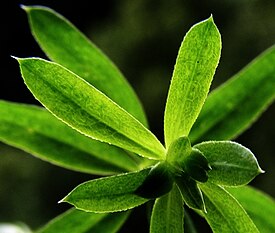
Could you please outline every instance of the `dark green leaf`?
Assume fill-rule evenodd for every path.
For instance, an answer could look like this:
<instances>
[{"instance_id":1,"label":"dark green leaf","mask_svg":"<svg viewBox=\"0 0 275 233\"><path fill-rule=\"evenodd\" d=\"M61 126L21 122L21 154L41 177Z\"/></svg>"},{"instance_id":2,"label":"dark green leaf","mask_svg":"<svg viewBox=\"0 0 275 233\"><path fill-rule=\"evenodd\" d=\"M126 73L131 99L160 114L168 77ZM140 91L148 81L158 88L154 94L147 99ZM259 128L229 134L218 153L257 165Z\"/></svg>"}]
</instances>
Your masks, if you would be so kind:
<instances>
[{"instance_id":1,"label":"dark green leaf","mask_svg":"<svg viewBox=\"0 0 275 233\"><path fill-rule=\"evenodd\" d=\"M227 191L233 195L245 209L261 233L275 233L275 223L274 219L275 213L275 202L273 198L254 188L247 186L236 188L227 188Z\"/></svg>"},{"instance_id":2,"label":"dark green leaf","mask_svg":"<svg viewBox=\"0 0 275 233\"><path fill-rule=\"evenodd\" d=\"M104 93L111 99L125 109L134 116L141 122L147 126L146 118L141 105L136 95L131 87L116 66L87 38L79 30L63 17L54 11L48 8L39 6L24 6L29 18L30 25L33 35L41 47L50 59L58 63L72 71Z\"/></svg>"},{"instance_id":3,"label":"dark green leaf","mask_svg":"<svg viewBox=\"0 0 275 233\"><path fill-rule=\"evenodd\" d=\"M190 133L190 140L193 142L197 142L211 140L230 140L235 138L249 127L266 109L274 100L275 96L275 47L272 47L259 56L242 70L220 87L210 93L200 114Z\"/></svg>"},{"instance_id":4,"label":"dark green leaf","mask_svg":"<svg viewBox=\"0 0 275 233\"><path fill-rule=\"evenodd\" d=\"M136 172L121 174L121 175L106 177L93 180L84 183L78 186L65 197L61 202L67 202L74 205L78 209L90 212L96 212L100 213L109 212L115 212L130 209L142 204L148 201L148 199L143 198L135 194L134 194L137 189L143 182L148 175L150 168Z\"/></svg>"},{"instance_id":5,"label":"dark green leaf","mask_svg":"<svg viewBox=\"0 0 275 233\"><path fill-rule=\"evenodd\" d=\"M170 87L166 105L164 122L165 138L166 147L168 148L173 141L182 136L188 136L189 132L197 117L207 96L212 79L220 57L221 47L221 40L220 35L213 21L212 16L210 18L193 26L186 35L180 48L175 67Z\"/></svg>"},{"instance_id":6,"label":"dark green leaf","mask_svg":"<svg viewBox=\"0 0 275 233\"><path fill-rule=\"evenodd\" d=\"M161 162L152 167L148 175L142 184L136 191L135 193L140 196L148 199L155 198L159 197L167 193L172 189L174 181L173 182L173 177L166 162Z\"/></svg>"},{"instance_id":7,"label":"dark green leaf","mask_svg":"<svg viewBox=\"0 0 275 233\"><path fill-rule=\"evenodd\" d=\"M202 213L211 227L214 233L230 233L234 232L239 233L259 233L259 231L243 208L237 201L234 197L230 195L227 191L220 187L214 184L208 182L199 185L204 195L204 199L206 208L206 212Z\"/></svg>"},{"instance_id":8,"label":"dark green leaf","mask_svg":"<svg viewBox=\"0 0 275 233\"><path fill-rule=\"evenodd\" d=\"M204 201L203 198L202 193L195 180L193 180L190 176L185 173L182 173L181 176L177 176L176 179L176 183L179 188L180 191L183 199L187 206L191 208L205 211Z\"/></svg>"},{"instance_id":9,"label":"dark green leaf","mask_svg":"<svg viewBox=\"0 0 275 233\"><path fill-rule=\"evenodd\" d=\"M39 233L81 233L100 233L104 232L109 233L115 233L126 220L130 212L124 212L108 214L89 213L82 211L74 209L70 209L52 220L43 227L36 232Z\"/></svg>"},{"instance_id":10,"label":"dark green leaf","mask_svg":"<svg viewBox=\"0 0 275 233\"><path fill-rule=\"evenodd\" d=\"M177 186L175 184L172 190L172 191L165 195L157 199L156 200L153 209L151 217L150 228L150 233L165 233L169 232L178 233L183 233L183 229L184 211L182 198Z\"/></svg>"},{"instance_id":11,"label":"dark green leaf","mask_svg":"<svg viewBox=\"0 0 275 233\"><path fill-rule=\"evenodd\" d=\"M14 103L4 101L0 101L0 140L6 143L24 150L46 161L70 169L88 173L104 175L118 173L124 171L137 169L135 162L121 149L96 141L81 134L64 124L43 108L34 106Z\"/></svg>"},{"instance_id":12,"label":"dark green leaf","mask_svg":"<svg viewBox=\"0 0 275 233\"><path fill-rule=\"evenodd\" d=\"M227 141L208 141L210 142L205 142L195 145L194 147L201 151L208 161L212 169L208 173L209 179L212 183L228 186L235 186L247 184L259 174L263 172L260 168L257 161L255 157L250 150L235 142Z\"/></svg>"},{"instance_id":13,"label":"dark green leaf","mask_svg":"<svg viewBox=\"0 0 275 233\"><path fill-rule=\"evenodd\" d=\"M36 98L52 113L70 126L84 134L95 139L115 145L149 158L156 159L164 158L165 154L165 150L155 136L138 121L127 112L116 104L101 92L73 73L60 65L40 59L31 58L25 59L18 59L23 77L26 84Z\"/></svg>"}]
</instances>

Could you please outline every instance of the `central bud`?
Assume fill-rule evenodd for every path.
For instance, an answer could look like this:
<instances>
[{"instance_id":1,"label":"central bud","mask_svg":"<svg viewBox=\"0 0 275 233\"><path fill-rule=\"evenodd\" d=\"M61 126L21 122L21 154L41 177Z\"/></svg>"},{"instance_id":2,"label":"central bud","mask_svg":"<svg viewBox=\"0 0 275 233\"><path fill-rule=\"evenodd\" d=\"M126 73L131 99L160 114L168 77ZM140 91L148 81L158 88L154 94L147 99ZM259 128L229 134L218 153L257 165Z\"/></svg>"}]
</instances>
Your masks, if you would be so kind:
<instances>
[{"instance_id":1,"label":"central bud","mask_svg":"<svg viewBox=\"0 0 275 233\"><path fill-rule=\"evenodd\" d=\"M197 181L202 182L206 182L208 179L208 172L211 168L208 162L203 153L198 150L191 147L191 143L187 137L180 137L171 144L168 150L166 160L171 166L174 170L175 175L180 175L183 171L187 174L192 178Z\"/></svg>"}]
</instances>

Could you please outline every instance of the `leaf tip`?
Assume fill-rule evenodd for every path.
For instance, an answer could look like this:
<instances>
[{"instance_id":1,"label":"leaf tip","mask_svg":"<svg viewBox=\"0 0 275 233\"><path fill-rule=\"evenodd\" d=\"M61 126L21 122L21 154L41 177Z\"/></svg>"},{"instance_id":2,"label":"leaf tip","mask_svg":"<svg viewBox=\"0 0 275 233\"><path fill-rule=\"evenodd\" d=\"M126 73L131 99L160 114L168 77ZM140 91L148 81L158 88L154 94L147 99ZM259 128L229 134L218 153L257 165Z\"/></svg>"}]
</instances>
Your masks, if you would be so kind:
<instances>
[{"instance_id":1,"label":"leaf tip","mask_svg":"<svg viewBox=\"0 0 275 233\"><path fill-rule=\"evenodd\" d=\"M20 8L24 10L26 12L30 11L30 7L23 4L20 4Z\"/></svg>"}]
</instances>

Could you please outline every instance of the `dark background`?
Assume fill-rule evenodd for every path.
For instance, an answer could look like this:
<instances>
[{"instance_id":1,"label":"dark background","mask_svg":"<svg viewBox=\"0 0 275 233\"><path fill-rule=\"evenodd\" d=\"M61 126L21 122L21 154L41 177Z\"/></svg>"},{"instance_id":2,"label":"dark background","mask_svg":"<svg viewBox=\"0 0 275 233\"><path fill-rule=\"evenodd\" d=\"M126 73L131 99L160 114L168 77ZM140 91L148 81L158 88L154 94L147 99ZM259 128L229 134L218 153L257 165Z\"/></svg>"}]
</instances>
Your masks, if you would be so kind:
<instances>
[{"instance_id":1,"label":"dark background","mask_svg":"<svg viewBox=\"0 0 275 233\"><path fill-rule=\"evenodd\" d=\"M163 141L163 113L169 84L178 49L184 35L193 24L209 17L211 12L222 35L223 46L221 60L213 82L212 88L216 87L233 75L260 53L275 43L275 1L271 0L210 0L206 1L192 0L155 0L63 1L38 1L2 1L1 6L1 26L0 47L1 65L0 98L17 102L38 104L24 85L19 72L18 63L10 55L21 57L39 56L45 58L45 56L31 36L25 12L19 7L20 4L49 6L65 16L90 38L115 62L125 75L136 91L142 102L149 119L151 130L157 135L159 139ZM0 143L0 222L22 221L34 230L70 206L56 203L78 184L92 177L66 170L41 161L23 152ZM261 166L267 173L256 178L251 184L275 197L274 134L275 130L274 117L275 108L273 104L254 125L236 140L252 150L257 157ZM144 208L139 208L121 232L132 232L139 227L139 232L146 232L146 220L136 220L140 215L144 214ZM204 224L199 223L198 228Z\"/></svg>"}]
</instances>

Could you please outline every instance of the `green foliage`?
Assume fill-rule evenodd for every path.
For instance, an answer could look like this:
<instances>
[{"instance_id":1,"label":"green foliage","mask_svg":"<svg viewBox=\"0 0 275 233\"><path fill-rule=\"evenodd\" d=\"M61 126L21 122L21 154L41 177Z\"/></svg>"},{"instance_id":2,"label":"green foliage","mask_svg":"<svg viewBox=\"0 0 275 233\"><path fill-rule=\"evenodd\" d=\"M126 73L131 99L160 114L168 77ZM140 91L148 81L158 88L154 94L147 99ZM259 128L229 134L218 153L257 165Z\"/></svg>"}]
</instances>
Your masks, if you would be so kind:
<instances>
[{"instance_id":1,"label":"green foliage","mask_svg":"<svg viewBox=\"0 0 275 233\"><path fill-rule=\"evenodd\" d=\"M232 188L227 188L227 191L236 198L246 211L253 221L258 228L261 233L270 233L275 232L275 223L274 219L275 213L275 201L271 197L256 189L249 186L242 186L244 187Z\"/></svg>"},{"instance_id":2,"label":"green foliage","mask_svg":"<svg viewBox=\"0 0 275 233\"><path fill-rule=\"evenodd\" d=\"M79 185L60 202L67 202L73 204L76 208L90 212L104 213L105 212L113 212L131 209L148 201L148 199L143 198L135 194L135 192L137 189L143 182L149 173L150 169L147 169L132 173L126 173L115 176L106 177L93 180L84 183Z\"/></svg>"},{"instance_id":3,"label":"green foliage","mask_svg":"<svg viewBox=\"0 0 275 233\"><path fill-rule=\"evenodd\" d=\"M103 214L89 213L75 209L71 209L60 215L52 220L46 225L42 228L37 231L37 233L54 233L58 232L69 233L85 233L90 232L97 233L104 232L115 233L126 220L130 212L124 212L109 214Z\"/></svg>"},{"instance_id":4,"label":"green foliage","mask_svg":"<svg viewBox=\"0 0 275 233\"><path fill-rule=\"evenodd\" d=\"M95 87L121 106L134 116L145 125L147 125L147 121L141 105L136 95L129 84L115 65L89 40L82 33L63 17L49 8L44 7L24 6L23 8L27 13L32 33L35 38L43 50L51 60L56 62L67 68L75 73Z\"/></svg>"},{"instance_id":5,"label":"green foliage","mask_svg":"<svg viewBox=\"0 0 275 233\"><path fill-rule=\"evenodd\" d=\"M260 168L257 161L255 157L250 150L237 143L228 141L211 141L198 144L194 146L197 149L202 152L208 161L212 169L208 173L209 177L209 181L218 184L226 186L233 186L244 185L248 183L253 179L259 174L263 172Z\"/></svg>"},{"instance_id":6,"label":"green foliage","mask_svg":"<svg viewBox=\"0 0 275 233\"><path fill-rule=\"evenodd\" d=\"M121 147L150 158L157 159L164 157L164 148L151 132L144 127L141 123L97 89L70 71L55 63L35 58L28 58L26 59L18 59L20 66L22 75L26 84L36 98L43 103L44 106L57 117L72 127L85 135L101 141L106 142Z\"/></svg>"},{"instance_id":7,"label":"green foliage","mask_svg":"<svg viewBox=\"0 0 275 233\"><path fill-rule=\"evenodd\" d=\"M258 233L258 228L270 233L274 227L269 216L274 215L275 202L252 189L225 189L224 186L240 186L245 185L262 172L255 157L250 150L235 142L225 141L235 137L246 129L274 99L275 69L273 48L265 53L232 79L216 90L206 99L221 54L221 38L212 17L193 26L186 35L180 48L172 78L166 105L164 121L165 148L147 127L146 117L134 92L122 75L112 62L69 22L51 9L37 6L24 8L27 12L32 32L41 47L52 61L48 61L38 58L17 58L25 84L46 109L0 101L0 139L4 142L27 151L42 159L66 168L93 174L113 175L88 181L76 187L60 202L68 202L76 207L53 220L40 230L39 233L58 232L117 232L129 214L129 210L156 198L151 215L150 232L184 232L184 205L194 210L205 218L214 232ZM191 232L196 232L188 213L185 220L187 229ZM258 207L262 209L268 208L268 214L258 213ZM205 139L220 140L196 143ZM255 201L256 207L250 207Z\"/></svg>"},{"instance_id":8,"label":"green foliage","mask_svg":"<svg viewBox=\"0 0 275 233\"><path fill-rule=\"evenodd\" d=\"M184 136L188 136L189 132L197 117L202 107L208 93L211 82L220 57L221 47L221 40L220 35L213 21L212 16L209 19L193 26L185 37L180 48L171 82L166 105L164 123L165 141L167 149L171 143L179 137Z\"/></svg>"},{"instance_id":9,"label":"green foliage","mask_svg":"<svg viewBox=\"0 0 275 233\"><path fill-rule=\"evenodd\" d=\"M222 188L209 182L206 184L201 184L200 186L204 194L205 200L205 204L207 211L206 213L203 213L204 216L214 232L220 233L221 232L225 233L240 232L252 232L254 233L259 232L253 222L240 204L225 190Z\"/></svg>"},{"instance_id":10,"label":"green foliage","mask_svg":"<svg viewBox=\"0 0 275 233\"><path fill-rule=\"evenodd\" d=\"M153 233L167 233L165 232L182 233L183 229L184 211L182 199L179 191L177 187L175 185L171 192L155 200L151 218L150 232Z\"/></svg>"}]
</instances>

